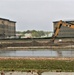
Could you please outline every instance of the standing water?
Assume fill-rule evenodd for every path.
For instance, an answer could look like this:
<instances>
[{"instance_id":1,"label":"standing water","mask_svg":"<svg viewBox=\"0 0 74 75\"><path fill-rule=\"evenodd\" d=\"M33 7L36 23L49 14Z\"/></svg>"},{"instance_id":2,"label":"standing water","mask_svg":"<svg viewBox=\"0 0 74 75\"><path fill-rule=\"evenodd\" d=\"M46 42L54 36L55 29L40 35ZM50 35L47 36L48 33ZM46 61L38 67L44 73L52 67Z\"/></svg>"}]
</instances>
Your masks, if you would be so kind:
<instances>
[{"instance_id":1,"label":"standing water","mask_svg":"<svg viewBox=\"0 0 74 75\"><path fill-rule=\"evenodd\" d=\"M37 56L40 57L74 57L74 50L55 50L43 49L44 50L37 49L39 50L35 49L37 50L11 50L13 51L9 50L3 50L5 51L1 50L0 51L0 56L10 56L8 57L15 56L22 56L20 57L26 56L30 56L34 57L32 56L37 57Z\"/></svg>"}]
</instances>

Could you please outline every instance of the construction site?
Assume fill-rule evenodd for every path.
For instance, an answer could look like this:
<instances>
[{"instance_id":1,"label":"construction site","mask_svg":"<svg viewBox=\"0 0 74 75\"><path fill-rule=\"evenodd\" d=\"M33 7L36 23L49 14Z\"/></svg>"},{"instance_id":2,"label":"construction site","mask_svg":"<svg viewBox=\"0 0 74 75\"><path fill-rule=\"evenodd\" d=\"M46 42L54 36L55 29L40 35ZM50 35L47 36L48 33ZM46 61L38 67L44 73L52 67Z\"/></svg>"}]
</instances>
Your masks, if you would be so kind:
<instances>
[{"instance_id":1,"label":"construction site","mask_svg":"<svg viewBox=\"0 0 74 75\"><path fill-rule=\"evenodd\" d=\"M1 29L3 30L1 34L0 33L0 37L3 39L0 39L0 49L4 49L2 50L7 49L28 49L37 48L35 49L41 48L52 49L50 48L55 49L74 49L74 32L73 34L74 30L74 21L65 21L59 20L61 21L57 21L53 22L54 28L54 33L52 37L48 38L49 37L43 38L26 38L20 39L14 38L10 39L10 37L8 38L7 36L10 36L9 33L13 30L10 31L9 32L10 28L8 31L8 28L6 32L6 28L5 30ZM8 20L5 19L1 19L1 21L7 25L8 24L6 24ZM15 28L15 26L13 25L14 26L13 33L14 31L14 35L11 33L11 34L11 38L13 35L15 38L15 31L16 33ZM5 36L2 35L4 35L3 32L5 32ZM13 22L14 24L16 23L14 22ZM2 21L4 20L5 22Z\"/></svg>"},{"instance_id":2,"label":"construction site","mask_svg":"<svg viewBox=\"0 0 74 75\"><path fill-rule=\"evenodd\" d=\"M73 65L74 61L74 32L73 34L74 30L74 25L73 21L64 21L60 20L60 21L53 22L54 28L54 32L53 36L49 38L50 37L42 38L22 38L24 39L15 38L15 32L16 32L15 27L15 22L13 22L11 27L10 28L11 23L8 28L7 26L7 28L9 29L5 29L6 26L4 25L7 25L7 21L10 21L5 19L1 19L2 24L3 23L4 29L2 27L2 33L0 33L0 61L1 59L0 64L0 69L1 75L14 75L12 74L17 75L17 74L24 75L45 75L47 74L56 75L60 74L59 75L63 74L62 75L70 74L68 75L72 74L73 75L74 73L74 69ZM12 35L8 35L9 31L11 34ZM14 37L14 38L10 38L10 37ZM2 20L3 20L5 21L3 22ZM38 51L39 49L39 53ZM11 29L13 30L10 30ZM42 53L43 52L45 53Z\"/></svg>"}]
</instances>

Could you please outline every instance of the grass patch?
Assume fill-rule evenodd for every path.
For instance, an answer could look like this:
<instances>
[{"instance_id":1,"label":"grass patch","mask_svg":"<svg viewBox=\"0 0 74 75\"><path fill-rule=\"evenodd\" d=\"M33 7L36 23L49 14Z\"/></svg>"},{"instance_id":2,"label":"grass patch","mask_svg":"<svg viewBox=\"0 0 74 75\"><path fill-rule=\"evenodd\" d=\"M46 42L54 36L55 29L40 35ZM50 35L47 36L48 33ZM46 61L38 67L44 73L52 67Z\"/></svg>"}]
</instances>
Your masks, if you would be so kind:
<instances>
[{"instance_id":1,"label":"grass patch","mask_svg":"<svg viewBox=\"0 0 74 75\"><path fill-rule=\"evenodd\" d=\"M19 60L11 59L7 59L5 60L0 60L0 70L11 71L12 70L17 71L21 71L34 70L42 70L46 71L44 70L53 71L60 71L58 70L62 71L71 72L69 71L74 72L74 61L64 60L31 60L17 59Z\"/></svg>"}]
</instances>

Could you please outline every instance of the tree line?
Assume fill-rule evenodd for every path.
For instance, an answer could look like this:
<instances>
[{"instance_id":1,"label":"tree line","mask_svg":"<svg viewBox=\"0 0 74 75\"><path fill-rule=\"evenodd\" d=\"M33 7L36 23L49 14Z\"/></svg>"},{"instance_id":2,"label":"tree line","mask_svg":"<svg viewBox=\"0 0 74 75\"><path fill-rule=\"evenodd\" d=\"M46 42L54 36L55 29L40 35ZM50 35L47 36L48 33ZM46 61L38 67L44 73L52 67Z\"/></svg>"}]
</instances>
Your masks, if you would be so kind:
<instances>
[{"instance_id":1,"label":"tree line","mask_svg":"<svg viewBox=\"0 0 74 75\"><path fill-rule=\"evenodd\" d=\"M26 31L18 31L15 33L20 34L22 35L20 36L24 36L26 34L31 34L33 38L35 38L39 37L39 38L43 36L47 36L52 32L46 31L39 30L41 31L33 30L28 30Z\"/></svg>"}]
</instances>

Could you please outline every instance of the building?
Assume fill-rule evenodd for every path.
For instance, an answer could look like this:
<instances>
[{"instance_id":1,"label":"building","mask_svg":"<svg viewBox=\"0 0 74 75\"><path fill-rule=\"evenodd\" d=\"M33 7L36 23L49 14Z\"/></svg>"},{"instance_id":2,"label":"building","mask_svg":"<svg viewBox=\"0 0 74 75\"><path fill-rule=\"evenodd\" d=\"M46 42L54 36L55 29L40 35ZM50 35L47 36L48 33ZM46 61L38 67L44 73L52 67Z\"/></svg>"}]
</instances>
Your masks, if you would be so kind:
<instances>
[{"instance_id":1,"label":"building","mask_svg":"<svg viewBox=\"0 0 74 75\"><path fill-rule=\"evenodd\" d=\"M64 37L69 38L67 37L71 38L74 38L74 29L68 27L62 26L60 29L59 33L57 37ZM54 23L53 21L54 31L56 27L58 22L60 21L55 21ZM66 21L64 22L70 22L68 23L74 24L74 21Z\"/></svg>"},{"instance_id":2,"label":"building","mask_svg":"<svg viewBox=\"0 0 74 75\"><path fill-rule=\"evenodd\" d=\"M16 22L14 21L12 21L8 19L0 18L0 39L9 38L10 37L14 37L16 34L16 30L15 26Z\"/></svg>"},{"instance_id":3,"label":"building","mask_svg":"<svg viewBox=\"0 0 74 75\"><path fill-rule=\"evenodd\" d=\"M25 38L32 38L32 34L30 33L26 33L24 37Z\"/></svg>"}]
</instances>

